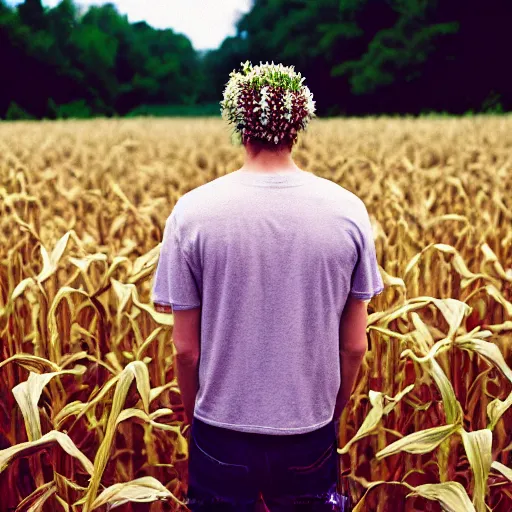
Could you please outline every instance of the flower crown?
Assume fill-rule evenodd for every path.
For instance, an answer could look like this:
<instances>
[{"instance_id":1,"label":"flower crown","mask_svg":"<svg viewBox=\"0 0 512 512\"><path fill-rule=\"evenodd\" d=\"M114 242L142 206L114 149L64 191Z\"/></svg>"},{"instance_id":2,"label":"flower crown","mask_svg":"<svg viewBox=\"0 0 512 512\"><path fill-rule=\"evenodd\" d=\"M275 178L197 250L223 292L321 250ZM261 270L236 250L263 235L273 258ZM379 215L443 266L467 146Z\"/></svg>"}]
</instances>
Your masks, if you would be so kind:
<instances>
[{"instance_id":1,"label":"flower crown","mask_svg":"<svg viewBox=\"0 0 512 512\"><path fill-rule=\"evenodd\" d=\"M315 102L312 94L307 86L301 85L305 78L300 73L296 73L293 66L284 66L280 64L261 64L253 67L250 62L241 63L242 69L238 72L234 70L230 73L230 77L223 94L224 99L220 102L222 118L234 125L234 131L232 135L232 142L236 145L247 142L250 138L262 139L277 144L284 141L289 142L295 142L298 132L306 129L309 122L315 115Z\"/></svg>"}]
</instances>

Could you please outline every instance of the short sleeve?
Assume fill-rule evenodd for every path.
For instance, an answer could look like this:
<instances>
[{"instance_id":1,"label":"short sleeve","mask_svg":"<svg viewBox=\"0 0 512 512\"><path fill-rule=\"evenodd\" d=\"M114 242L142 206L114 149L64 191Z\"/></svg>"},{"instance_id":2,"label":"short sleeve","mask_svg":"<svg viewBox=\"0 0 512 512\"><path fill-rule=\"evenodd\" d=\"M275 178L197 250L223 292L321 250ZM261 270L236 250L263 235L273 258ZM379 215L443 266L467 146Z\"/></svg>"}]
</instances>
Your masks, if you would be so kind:
<instances>
[{"instance_id":1,"label":"short sleeve","mask_svg":"<svg viewBox=\"0 0 512 512\"><path fill-rule=\"evenodd\" d=\"M374 296L380 294L384 288L384 284L380 273L376 256L376 251L371 224L368 213L364 205L364 211L361 217L356 241L358 253L358 258L352 274L350 295L361 300L369 300Z\"/></svg>"},{"instance_id":2,"label":"short sleeve","mask_svg":"<svg viewBox=\"0 0 512 512\"><path fill-rule=\"evenodd\" d=\"M175 310L182 310L200 307L201 301L198 284L199 274L195 272L182 248L177 227L174 209L166 222L157 268L154 277L152 292L152 299L153 303L169 305Z\"/></svg>"}]
</instances>

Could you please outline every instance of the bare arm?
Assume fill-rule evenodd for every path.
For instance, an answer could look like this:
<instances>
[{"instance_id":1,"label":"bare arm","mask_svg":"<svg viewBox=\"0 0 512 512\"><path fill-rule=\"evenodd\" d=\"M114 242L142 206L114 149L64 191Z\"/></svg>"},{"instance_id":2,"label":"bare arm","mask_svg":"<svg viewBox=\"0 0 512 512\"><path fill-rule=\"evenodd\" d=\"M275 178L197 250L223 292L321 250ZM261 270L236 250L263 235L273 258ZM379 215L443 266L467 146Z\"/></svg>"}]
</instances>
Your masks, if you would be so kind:
<instances>
[{"instance_id":1,"label":"bare arm","mask_svg":"<svg viewBox=\"0 0 512 512\"><path fill-rule=\"evenodd\" d=\"M179 387L182 397L183 404L185 409L185 423L192 424L196 398L199 386L200 335L201 307L182 310L172 310L170 305L154 303L155 311L172 314L174 318L174 323L172 337L176 352L174 362L177 373Z\"/></svg>"},{"instance_id":2,"label":"bare arm","mask_svg":"<svg viewBox=\"0 0 512 512\"><path fill-rule=\"evenodd\" d=\"M369 300L363 301L349 296L345 305L340 321L340 326L339 330L341 382L340 388L337 396L334 417L335 421L339 421L342 412L346 404L349 400L362 362L366 353L368 346L366 331L368 315L367 312L367 307Z\"/></svg>"}]
</instances>

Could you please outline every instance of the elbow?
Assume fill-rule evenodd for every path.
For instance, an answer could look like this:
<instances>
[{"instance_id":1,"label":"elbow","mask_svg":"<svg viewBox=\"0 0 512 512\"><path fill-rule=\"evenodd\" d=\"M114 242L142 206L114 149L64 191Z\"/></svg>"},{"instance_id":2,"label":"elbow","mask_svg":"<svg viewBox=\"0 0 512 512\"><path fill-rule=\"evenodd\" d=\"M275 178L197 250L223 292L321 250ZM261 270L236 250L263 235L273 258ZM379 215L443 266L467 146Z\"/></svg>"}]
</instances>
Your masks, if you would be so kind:
<instances>
[{"instance_id":1,"label":"elbow","mask_svg":"<svg viewBox=\"0 0 512 512\"><path fill-rule=\"evenodd\" d=\"M340 353L344 355L344 356L353 357L358 357L356 358L364 357L368 350L368 346L361 346L359 347L356 346L352 347L344 347L340 349Z\"/></svg>"},{"instance_id":2,"label":"elbow","mask_svg":"<svg viewBox=\"0 0 512 512\"><path fill-rule=\"evenodd\" d=\"M346 339L340 339L340 352L348 356L352 356L357 357L364 356L368 350L368 340L366 334L357 337L353 337Z\"/></svg>"},{"instance_id":3,"label":"elbow","mask_svg":"<svg viewBox=\"0 0 512 512\"><path fill-rule=\"evenodd\" d=\"M199 353L194 351L186 351L184 352L178 352L176 353L176 357L177 361L181 364L192 366L197 364L199 360Z\"/></svg>"}]
</instances>

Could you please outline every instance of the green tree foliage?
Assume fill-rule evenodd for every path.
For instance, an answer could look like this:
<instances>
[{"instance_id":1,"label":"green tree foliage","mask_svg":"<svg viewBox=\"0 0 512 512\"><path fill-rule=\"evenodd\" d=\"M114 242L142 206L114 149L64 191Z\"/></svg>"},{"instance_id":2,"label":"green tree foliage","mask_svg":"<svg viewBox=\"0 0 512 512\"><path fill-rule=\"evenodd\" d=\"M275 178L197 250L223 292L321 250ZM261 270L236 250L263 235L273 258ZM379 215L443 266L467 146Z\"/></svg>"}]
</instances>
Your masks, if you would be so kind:
<instances>
[{"instance_id":1,"label":"green tree foliage","mask_svg":"<svg viewBox=\"0 0 512 512\"><path fill-rule=\"evenodd\" d=\"M11 102L7 110L6 115L6 120L29 120L34 118L29 114L22 108L14 102Z\"/></svg>"},{"instance_id":2,"label":"green tree foliage","mask_svg":"<svg viewBox=\"0 0 512 512\"><path fill-rule=\"evenodd\" d=\"M468 111L497 113L512 110L512 82L508 78L508 25L511 19L510 5L504 0L487 0L484 4L473 0L253 0L251 10L238 19L236 36L227 37L216 50L197 52L186 37L171 30L156 30L144 22L132 23L111 4L80 8L70 0L63 0L53 8L44 8L40 0L25 0L15 8L0 0L0 118L23 111L28 116L53 118L63 116L110 115L149 112L207 112L220 100L231 71L247 60L255 64L268 61L293 66L302 74L315 97L318 115L417 114L425 112L463 113Z\"/></svg>"},{"instance_id":3,"label":"green tree foliage","mask_svg":"<svg viewBox=\"0 0 512 512\"><path fill-rule=\"evenodd\" d=\"M292 64L307 77L307 83L316 97L319 115L341 114L402 113L419 113L424 110L432 110L462 113L470 109L499 111L512 109L512 82L506 79L509 43L507 34L512 12L508 1L492 0L483 4L475 0L349 0L255 0L252 9L238 21L238 39L244 37L248 58L255 62L262 60Z\"/></svg>"},{"instance_id":4,"label":"green tree foliage","mask_svg":"<svg viewBox=\"0 0 512 512\"><path fill-rule=\"evenodd\" d=\"M39 0L25 0L14 10L0 0L0 67L2 74L0 81L0 117L5 117L9 105L14 102L36 117L101 115L125 114L141 104L195 104L200 94L202 72L198 56L187 38L170 30L157 30L142 22L130 24L126 16L120 15L113 4L91 7L82 14L72 0L63 0L54 8L44 8Z\"/></svg>"}]
</instances>

